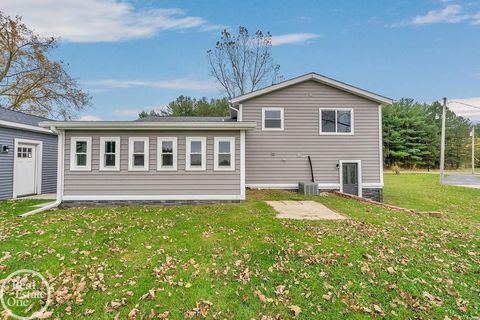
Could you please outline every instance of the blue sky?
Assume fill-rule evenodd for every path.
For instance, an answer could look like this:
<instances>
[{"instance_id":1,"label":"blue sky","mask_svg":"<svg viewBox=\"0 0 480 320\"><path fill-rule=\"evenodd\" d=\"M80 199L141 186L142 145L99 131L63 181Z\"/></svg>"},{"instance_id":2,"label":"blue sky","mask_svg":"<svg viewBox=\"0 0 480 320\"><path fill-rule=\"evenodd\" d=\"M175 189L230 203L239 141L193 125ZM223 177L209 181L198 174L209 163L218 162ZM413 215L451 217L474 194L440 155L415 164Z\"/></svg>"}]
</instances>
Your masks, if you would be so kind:
<instances>
[{"instance_id":1,"label":"blue sky","mask_svg":"<svg viewBox=\"0 0 480 320\"><path fill-rule=\"evenodd\" d=\"M138 112L143 109L159 108L181 94L194 96L220 97L222 94L208 73L206 51L214 46L222 28L236 29L241 24L253 32L258 29L271 32L274 37L273 55L285 79L313 71L395 99L409 97L422 101L438 100L444 96L480 104L480 1L377 1L249 1L189 1L39 0L2 0L2 8L8 15L23 15L24 22L41 34L61 37L60 45L51 55L68 63L70 72L92 96L94 107L81 114L82 119L122 120L135 119Z\"/></svg>"}]
</instances>

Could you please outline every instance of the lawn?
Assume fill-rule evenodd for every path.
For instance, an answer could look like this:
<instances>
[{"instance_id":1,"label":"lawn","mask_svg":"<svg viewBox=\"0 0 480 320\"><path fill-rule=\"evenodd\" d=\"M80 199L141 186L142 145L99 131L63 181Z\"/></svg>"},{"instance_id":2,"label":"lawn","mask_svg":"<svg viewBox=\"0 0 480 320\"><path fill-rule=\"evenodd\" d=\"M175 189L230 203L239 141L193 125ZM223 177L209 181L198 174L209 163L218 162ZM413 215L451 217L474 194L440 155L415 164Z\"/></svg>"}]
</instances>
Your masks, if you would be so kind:
<instances>
[{"instance_id":1,"label":"lawn","mask_svg":"<svg viewBox=\"0 0 480 320\"><path fill-rule=\"evenodd\" d=\"M277 191L253 191L248 193L248 201L238 204L170 207L70 209L50 211L22 219L14 217L32 203L0 202L0 279L19 269L26 268L40 271L53 286L52 318L164 318L257 319L368 318L374 316L392 318L471 318L480 314L480 231L480 190L438 186L436 175L422 174L386 175L385 179L385 198L387 202L420 210L441 211L445 216L440 219L395 212L331 195L307 198L322 203L352 219L344 221L295 221L275 219L273 210L262 200L283 199L306 199L296 193Z\"/></svg>"}]
</instances>

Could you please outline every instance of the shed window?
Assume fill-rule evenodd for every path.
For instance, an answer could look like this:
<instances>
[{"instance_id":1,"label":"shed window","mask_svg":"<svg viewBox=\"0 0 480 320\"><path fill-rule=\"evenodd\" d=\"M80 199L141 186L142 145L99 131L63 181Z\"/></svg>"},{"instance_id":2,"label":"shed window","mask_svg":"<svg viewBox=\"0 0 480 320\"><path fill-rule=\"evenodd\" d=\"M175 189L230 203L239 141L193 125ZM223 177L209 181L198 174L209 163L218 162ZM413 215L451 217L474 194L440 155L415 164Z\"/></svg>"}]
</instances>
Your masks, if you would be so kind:
<instances>
[{"instance_id":1,"label":"shed window","mask_svg":"<svg viewBox=\"0 0 480 320\"><path fill-rule=\"evenodd\" d=\"M120 137L100 137L100 171L116 171L120 170Z\"/></svg>"},{"instance_id":2,"label":"shed window","mask_svg":"<svg viewBox=\"0 0 480 320\"><path fill-rule=\"evenodd\" d=\"M320 134L353 134L353 109L343 109L319 109L320 121Z\"/></svg>"},{"instance_id":3,"label":"shed window","mask_svg":"<svg viewBox=\"0 0 480 320\"><path fill-rule=\"evenodd\" d=\"M129 171L148 171L149 167L149 137L130 137L129 140Z\"/></svg>"},{"instance_id":4,"label":"shed window","mask_svg":"<svg viewBox=\"0 0 480 320\"><path fill-rule=\"evenodd\" d=\"M71 137L71 153L70 170L75 171L91 171L91 137Z\"/></svg>"},{"instance_id":5,"label":"shed window","mask_svg":"<svg viewBox=\"0 0 480 320\"><path fill-rule=\"evenodd\" d=\"M262 111L262 130L266 131L267 130L283 130L284 128L284 109L282 108L263 108Z\"/></svg>"},{"instance_id":6,"label":"shed window","mask_svg":"<svg viewBox=\"0 0 480 320\"><path fill-rule=\"evenodd\" d=\"M163 170L167 171L170 170L172 171L177 170L177 137L159 137L157 147L157 170Z\"/></svg>"},{"instance_id":7,"label":"shed window","mask_svg":"<svg viewBox=\"0 0 480 320\"><path fill-rule=\"evenodd\" d=\"M186 170L206 170L206 137L187 137L186 140L187 145L187 149Z\"/></svg>"},{"instance_id":8,"label":"shed window","mask_svg":"<svg viewBox=\"0 0 480 320\"><path fill-rule=\"evenodd\" d=\"M214 160L215 164L214 169L217 170L235 170L235 137L215 137L214 156Z\"/></svg>"}]
</instances>

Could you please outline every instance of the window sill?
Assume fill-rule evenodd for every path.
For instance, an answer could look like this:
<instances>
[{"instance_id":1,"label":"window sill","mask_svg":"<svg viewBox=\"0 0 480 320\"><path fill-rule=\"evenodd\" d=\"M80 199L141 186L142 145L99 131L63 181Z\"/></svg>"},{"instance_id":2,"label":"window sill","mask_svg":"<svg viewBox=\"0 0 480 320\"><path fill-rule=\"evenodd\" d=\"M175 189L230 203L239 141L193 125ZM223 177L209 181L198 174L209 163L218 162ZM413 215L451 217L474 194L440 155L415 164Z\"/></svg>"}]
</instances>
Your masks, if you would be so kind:
<instances>
[{"instance_id":1,"label":"window sill","mask_svg":"<svg viewBox=\"0 0 480 320\"><path fill-rule=\"evenodd\" d=\"M137 172L147 172L150 170L146 168L129 168L128 171Z\"/></svg>"},{"instance_id":2,"label":"window sill","mask_svg":"<svg viewBox=\"0 0 480 320\"><path fill-rule=\"evenodd\" d=\"M99 171L102 172L102 171L109 172L117 172L121 170L118 168L100 168Z\"/></svg>"},{"instance_id":3,"label":"window sill","mask_svg":"<svg viewBox=\"0 0 480 320\"><path fill-rule=\"evenodd\" d=\"M178 171L177 168L157 168L157 171L161 172L163 171L167 171L174 172Z\"/></svg>"},{"instance_id":4,"label":"window sill","mask_svg":"<svg viewBox=\"0 0 480 320\"><path fill-rule=\"evenodd\" d=\"M319 135L336 136L352 136L354 135L353 131L352 133L341 133L325 132L320 132Z\"/></svg>"},{"instance_id":5,"label":"window sill","mask_svg":"<svg viewBox=\"0 0 480 320\"><path fill-rule=\"evenodd\" d=\"M92 171L91 168L70 168L69 171Z\"/></svg>"},{"instance_id":6,"label":"window sill","mask_svg":"<svg viewBox=\"0 0 480 320\"><path fill-rule=\"evenodd\" d=\"M284 131L284 129L282 128L262 128L262 131Z\"/></svg>"}]
</instances>

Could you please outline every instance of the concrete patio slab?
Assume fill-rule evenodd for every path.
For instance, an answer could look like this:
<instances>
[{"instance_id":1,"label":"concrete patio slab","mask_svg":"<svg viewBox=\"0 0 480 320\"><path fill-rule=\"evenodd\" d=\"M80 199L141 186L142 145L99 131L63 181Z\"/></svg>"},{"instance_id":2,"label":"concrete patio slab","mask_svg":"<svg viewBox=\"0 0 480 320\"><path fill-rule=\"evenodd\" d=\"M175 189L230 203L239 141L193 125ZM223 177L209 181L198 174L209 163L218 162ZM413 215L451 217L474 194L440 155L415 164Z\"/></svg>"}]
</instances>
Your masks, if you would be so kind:
<instances>
[{"instance_id":1,"label":"concrete patio slab","mask_svg":"<svg viewBox=\"0 0 480 320\"><path fill-rule=\"evenodd\" d=\"M448 185L464 187L471 188L475 188L479 189L480 187L480 176L475 174L459 173L447 173L444 178L444 184Z\"/></svg>"},{"instance_id":2,"label":"concrete patio slab","mask_svg":"<svg viewBox=\"0 0 480 320\"><path fill-rule=\"evenodd\" d=\"M266 203L273 207L278 213L276 218L281 218L303 220L343 220L347 219L347 218L319 203L314 201L266 201Z\"/></svg>"}]
</instances>

